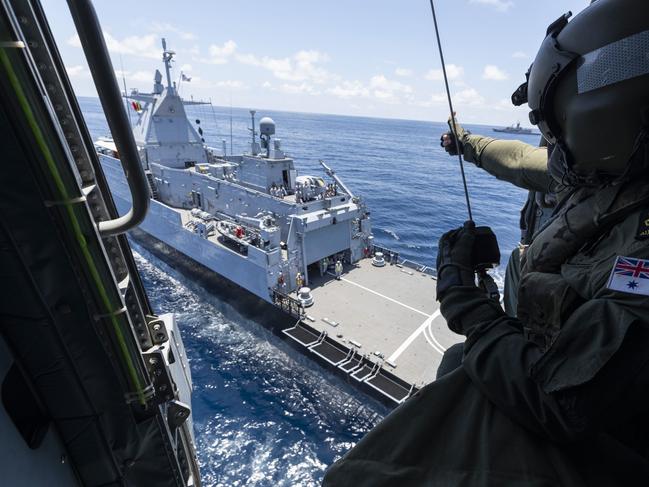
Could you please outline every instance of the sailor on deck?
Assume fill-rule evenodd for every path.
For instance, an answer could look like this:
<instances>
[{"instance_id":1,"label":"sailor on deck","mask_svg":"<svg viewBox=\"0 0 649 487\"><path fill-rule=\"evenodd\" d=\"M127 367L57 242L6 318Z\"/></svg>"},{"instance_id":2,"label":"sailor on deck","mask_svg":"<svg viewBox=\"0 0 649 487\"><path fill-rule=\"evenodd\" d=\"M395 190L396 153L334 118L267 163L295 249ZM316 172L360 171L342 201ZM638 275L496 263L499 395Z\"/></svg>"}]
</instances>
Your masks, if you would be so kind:
<instances>
[{"instance_id":1,"label":"sailor on deck","mask_svg":"<svg viewBox=\"0 0 649 487\"><path fill-rule=\"evenodd\" d=\"M326 273L329 266L329 259L330 258L326 257L319 261L319 268L321 277L323 277Z\"/></svg>"},{"instance_id":2,"label":"sailor on deck","mask_svg":"<svg viewBox=\"0 0 649 487\"><path fill-rule=\"evenodd\" d=\"M339 259L337 259L335 265L335 271L336 279L339 280L341 279L341 275L343 270L343 266L341 260Z\"/></svg>"},{"instance_id":3,"label":"sailor on deck","mask_svg":"<svg viewBox=\"0 0 649 487\"><path fill-rule=\"evenodd\" d=\"M299 271L296 275L296 292L299 292L300 288L302 288L304 284L304 280L302 275Z\"/></svg>"}]
</instances>

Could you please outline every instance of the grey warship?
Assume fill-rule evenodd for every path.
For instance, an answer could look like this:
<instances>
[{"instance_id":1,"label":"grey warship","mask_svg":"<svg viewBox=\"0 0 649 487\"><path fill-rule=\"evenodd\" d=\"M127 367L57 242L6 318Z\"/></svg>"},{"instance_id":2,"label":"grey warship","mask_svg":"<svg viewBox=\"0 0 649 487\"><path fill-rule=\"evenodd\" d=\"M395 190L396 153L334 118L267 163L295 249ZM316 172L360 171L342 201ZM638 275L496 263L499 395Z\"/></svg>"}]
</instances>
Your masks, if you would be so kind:
<instances>
[{"instance_id":1,"label":"grey warship","mask_svg":"<svg viewBox=\"0 0 649 487\"><path fill-rule=\"evenodd\" d=\"M180 255L180 260L194 263L228 287L228 300L233 300L233 289L276 312L264 315L264 324L314 359L390 406L402 403L421 386L433 380L444 350L461 339L447 330L434 298L436 281L431 268L401 259L398 254L374 244L370 212L360 195L355 194L327 163L321 161L323 175L302 175L276 135L277 127L268 116L255 123L255 111L251 111L251 137L248 152L234 156L204 143L199 124L196 129L186 116L185 105L199 102L182 100L171 77L171 62L175 54L162 39L164 75L156 69L152 93L133 92L124 95L140 109L133 131L150 188L150 211L134 236L168 255ZM118 208L126 210L131 204L117 149L111 138L103 137L94 143Z\"/></svg>"},{"instance_id":2,"label":"grey warship","mask_svg":"<svg viewBox=\"0 0 649 487\"><path fill-rule=\"evenodd\" d=\"M529 135L533 135L537 133L532 130L533 129L522 127L519 122L517 122L516 125L509 126L504 128L493 128L493 132L504 133L516 134Z\"/></svg>"}]
</instances>

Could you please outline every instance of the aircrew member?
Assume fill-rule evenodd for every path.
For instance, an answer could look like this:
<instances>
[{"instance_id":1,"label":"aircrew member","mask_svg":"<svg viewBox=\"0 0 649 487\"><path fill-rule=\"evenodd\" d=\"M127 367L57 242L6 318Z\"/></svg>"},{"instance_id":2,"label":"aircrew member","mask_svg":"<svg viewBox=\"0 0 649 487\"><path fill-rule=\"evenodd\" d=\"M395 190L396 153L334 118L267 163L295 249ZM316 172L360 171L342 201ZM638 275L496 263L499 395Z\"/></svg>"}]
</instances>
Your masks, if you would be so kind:
<instances>
[{"instance_id":1,"label":"aircrew member","mask_svg":"<svg viewBox=\"0 0 649 487\"><path fill-rule=\"evenodd\" d=\"M557 144L548 165L552 178L569 188L560 193L555 217L534 237L523 258L518 296L518 316L513 318L476 286L472 263L476 229L471 222L442 236L439 246L437 290L442 312L450 329L466 337L462 366L419 391L371 432L326 474L324 485L447 485L623 486L646 484L649 478L649 302L649 225L649 66L646 49L649 42L649 3L644 0L598 0L569 22L564 15L550 26L524 86L531 117L549 143Z\"/></svg>"},{"instance_id":2,"label":"aircrew member","mask_svg":"<svg viewBox=\"0 0 649 487\"><path fill-rule=\"evenodd\" d=\"M560 185L551 178L547 170L548 154L547 143L543 137L539 148L516 140L500 140L473 134L466 130L456 121L455 125L458 138L458 146L466 161L473 163L499 179L509 182L528 191L528 197L520 215L521 241L511 254L506 271L503 302L506 312L512 316L516 316L518 282L520 278L520 261L525 250L531 241L533 236L550 217L556 204L556 193ZM455 142L452 132L447 132L442 137L442 145L450 155L457 155ZM453 123L449 119L449 127Z\"/></svg>"}]
</instances>

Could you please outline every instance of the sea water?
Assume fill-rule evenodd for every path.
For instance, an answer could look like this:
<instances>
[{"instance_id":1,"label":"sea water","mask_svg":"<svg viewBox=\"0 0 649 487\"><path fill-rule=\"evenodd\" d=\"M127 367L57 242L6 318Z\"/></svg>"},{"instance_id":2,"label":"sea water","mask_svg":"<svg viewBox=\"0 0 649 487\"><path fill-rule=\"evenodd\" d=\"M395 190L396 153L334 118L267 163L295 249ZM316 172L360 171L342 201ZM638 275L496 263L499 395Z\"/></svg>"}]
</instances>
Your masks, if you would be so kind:
<instances>
[{"instance_id":1,"label":"sea water","mask_svg":"<svg viewBox=\"0 0 649 487\"><path fill-rule=\"evenodd\" d=\"M174 312L187 350L194 384L193 416L201 474L205 486L304 486L319 485L326 467L336 460L387 414L387 410L359 393L282 342L261 325L242 318L225 301L210 294L187 277L179 274L137 244L133 244L143 281L157 313ZM334 169L355 195L362 196L370 210L376 244L398 251L403 258L434 266L439 238L445 231L460 226L468 218L458 160L447 155L439 145L440 135L447 130L445 123L365 118L258 110L257 121L263 116L273 117L284 152L295 159L300 174L323 175L318 160L323 160ZM495 272L500 284L509 253L519 241L519 213L527 192L493 178L471 164L465 165L474 218L478 225L491 225L498 238L504 262ZM248 149L251 120L247 110L206 106L187 106L188 116L196 128L200 126L209 145L238 154ZM81 98L80 105L94 139L109 132L98 99ZM467 126L473 133L518 139L537 145L540 136L496 134L487 126Z\"/></svg>"}]
</instances>

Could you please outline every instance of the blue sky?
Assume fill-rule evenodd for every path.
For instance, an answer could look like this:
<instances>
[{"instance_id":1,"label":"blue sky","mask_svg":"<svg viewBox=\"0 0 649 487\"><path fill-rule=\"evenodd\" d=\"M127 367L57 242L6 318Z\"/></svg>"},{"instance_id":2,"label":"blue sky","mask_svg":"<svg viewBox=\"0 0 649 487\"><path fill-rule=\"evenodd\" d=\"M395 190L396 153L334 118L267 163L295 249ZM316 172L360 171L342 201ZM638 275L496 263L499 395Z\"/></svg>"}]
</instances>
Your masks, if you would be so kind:
<instances>
[{"instance_id":1,"label":"blue sky","mask_svg":"<svg viewBox=\"0 0 649 487\"><path fill-rule=\"evenodd\" d=\"M160 37L167 37L168 47L177 52L174 74L176 80L182 69L193 81L181 85L182 96L212 100L215 105L252 108L441 121L449 117L428 0L330 0L322 3L308 0L158 1L94 0L121 84L122 63L128 88L150 91L155 68L161 68ZM518 120L527 126L527 109L512 107L508 98L521 82L550 22L568 10L578 13L590 0L437 0L436 6L455 105L461 119L471 123L508 124ZM78 95L93 96L95 91L65 0L48 0L43 2L60 50Z\"/></svg>"}]
</instances>

